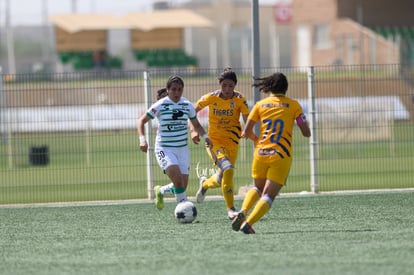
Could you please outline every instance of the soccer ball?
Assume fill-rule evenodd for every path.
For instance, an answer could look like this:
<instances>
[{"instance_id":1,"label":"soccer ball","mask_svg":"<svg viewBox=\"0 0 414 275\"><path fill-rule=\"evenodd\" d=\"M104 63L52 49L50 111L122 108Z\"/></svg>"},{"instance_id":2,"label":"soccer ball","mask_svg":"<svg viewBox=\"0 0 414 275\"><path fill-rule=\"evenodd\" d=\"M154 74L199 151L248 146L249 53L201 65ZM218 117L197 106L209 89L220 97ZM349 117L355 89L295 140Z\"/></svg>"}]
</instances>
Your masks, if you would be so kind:
<instances>
[{"instance_id":1,"label":"soccer ball","mask_svg":"<svg viewBox=\"0 0 414 275\"><path fill-rule=\"evenodd\" d=\"M197 215L197 210L195 206L192 202L188 201L184 201L177 204L177 205L174 212L176 219L181 223L191 223L196 219Z\"/></svg>"}]
</instances>

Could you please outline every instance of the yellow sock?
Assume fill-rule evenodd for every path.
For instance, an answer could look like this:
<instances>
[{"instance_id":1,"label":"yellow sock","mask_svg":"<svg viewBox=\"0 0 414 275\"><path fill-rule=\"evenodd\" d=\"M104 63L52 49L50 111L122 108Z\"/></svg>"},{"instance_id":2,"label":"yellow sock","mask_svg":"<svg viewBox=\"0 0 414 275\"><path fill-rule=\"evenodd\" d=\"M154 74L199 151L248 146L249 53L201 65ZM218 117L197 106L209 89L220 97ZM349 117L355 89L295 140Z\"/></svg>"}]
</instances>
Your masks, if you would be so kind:
<instances>
[{"instance_id":1,"label":"yellow sock","mask_svg":"<svg viewBox=\"0 0 414 275\"><path fill-rule=\"evenodd\" d=\"M222 186L222 191L226 206L227 210L234 207L234 190L233 178L234 170L232 169L228 169L223 172Z\"/></svg>"},{"instance_id":2,"label":"yellow sock","mask_svg":"<svg viewBox=\"0 0 414 275\"><path fill-rule=\"evenodd\" d=\"M265 198L267 197L262 197L257 203L253 210L246 220L246 222L250 225L252 225L262 218L269 210L271 206L271 199L270 201L270 205L268 199Z\"/></svg>"},{"instance_id":3,"label":"yellow sock","mask_svg":"<svg viewBox=\"0 0 414 275\"><path fill-rule=\"evenodd\" d=\"M217 175L215 174L210 177L211 178L206 179L203 183L203 188L206 189L212 188L216 188L220 187L220 183L217 182Z\"/></svg>"},{"instance_id":4,"label":"yellow sock","mask_svg":"<svg viewBox=\"0 0 414 275\"><path fill-rule=\"evenodd\" d=\"M261 192L255 187L248 191L243 201L241 210L245 210L244 211L245 216L249 211L259 199L261 195Z\"/></svg>"}]
</instances>

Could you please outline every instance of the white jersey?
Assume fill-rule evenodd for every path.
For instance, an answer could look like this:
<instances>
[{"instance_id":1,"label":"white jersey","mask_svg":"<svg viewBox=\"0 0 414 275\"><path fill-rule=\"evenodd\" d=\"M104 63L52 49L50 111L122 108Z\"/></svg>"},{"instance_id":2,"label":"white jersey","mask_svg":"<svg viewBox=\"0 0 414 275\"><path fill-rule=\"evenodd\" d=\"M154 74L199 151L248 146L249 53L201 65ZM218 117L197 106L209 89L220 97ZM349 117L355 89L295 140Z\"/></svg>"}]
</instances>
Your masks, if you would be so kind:
<instances>
[{"instance_id":1,"label":"white jersey","mask_svg":"<svg viewBox=\"0 0 414 275\"><path fill-rule=\"evenodd\" d=\"M148 109L146 113L151 119L157 118L159 122L155 144L155 148L178 148L188 146L188 120L196 118L196 112L192 103L187 99L183 97L177 103L173 101L167 96L159 100Z\"/></svg>"}]
</instances>

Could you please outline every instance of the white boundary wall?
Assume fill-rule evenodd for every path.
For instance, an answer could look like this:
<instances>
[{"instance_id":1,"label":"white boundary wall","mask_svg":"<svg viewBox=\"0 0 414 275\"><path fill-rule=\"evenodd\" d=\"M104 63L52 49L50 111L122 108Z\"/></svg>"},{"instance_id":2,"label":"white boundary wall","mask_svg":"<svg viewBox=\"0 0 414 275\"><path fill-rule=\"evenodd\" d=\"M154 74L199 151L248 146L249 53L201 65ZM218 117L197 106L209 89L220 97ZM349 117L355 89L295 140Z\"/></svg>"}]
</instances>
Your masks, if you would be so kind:
<instances>
[{"instance_id":1,"label":"white boundary wall","mask_svg":"<svg viewBox=\"0 0 414 275\"><path fill-rule=\"evenodd\" d=\"M144 103L142 104L130 104L79 106L44 107L22 108L8 108L1 110L1 118L0 132L48 132L71 131L98 130L113 130L132 129L136 128L137 120L147 109ZM401 101L398 96L373 96L364 98L356 97L326 98L320 98L316 99L316 113L319 113L318 106L323 106L332 110L339 109L349 108L349 106L358 106L362 99L366 102L386 102L392 111L392 119L397 120L404 120L409 119L409 113ZM203 109L198 115L200 121L205 127L207 124L208 109ZM308 114L308 99L298 99L306 114ZM157 121L154 120L152 126L157 127ZM321 117L317 115L316 119L320 120Z\"/></svg>"}]
</instances>

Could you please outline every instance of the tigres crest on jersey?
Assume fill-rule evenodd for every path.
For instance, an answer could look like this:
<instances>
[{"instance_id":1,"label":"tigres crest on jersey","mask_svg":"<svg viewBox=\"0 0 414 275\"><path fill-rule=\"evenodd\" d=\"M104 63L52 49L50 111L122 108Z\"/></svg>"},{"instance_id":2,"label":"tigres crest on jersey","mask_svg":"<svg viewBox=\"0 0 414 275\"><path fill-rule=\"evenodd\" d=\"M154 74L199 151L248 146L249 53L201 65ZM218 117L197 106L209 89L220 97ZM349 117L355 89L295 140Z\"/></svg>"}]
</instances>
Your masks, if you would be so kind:
<instances>
[{"instance_id":1,"label":"tigres crest on jersey","mask_svg":"<svg viewBox=\"0 0 414 275\"><path fill-rule=\"evenodd\" d=\"M240 115L243 114L247 115L250 112L245 98L239 91L234 91L232 99L224 99L220 97L220 90L216 90L201 97L196 104L196 108L201 108L209 107L209 122L208 133L214 144L222 144L228 147L234 146L237 147L240 139L241 132Z\"/></svg>"}]
</instances>

